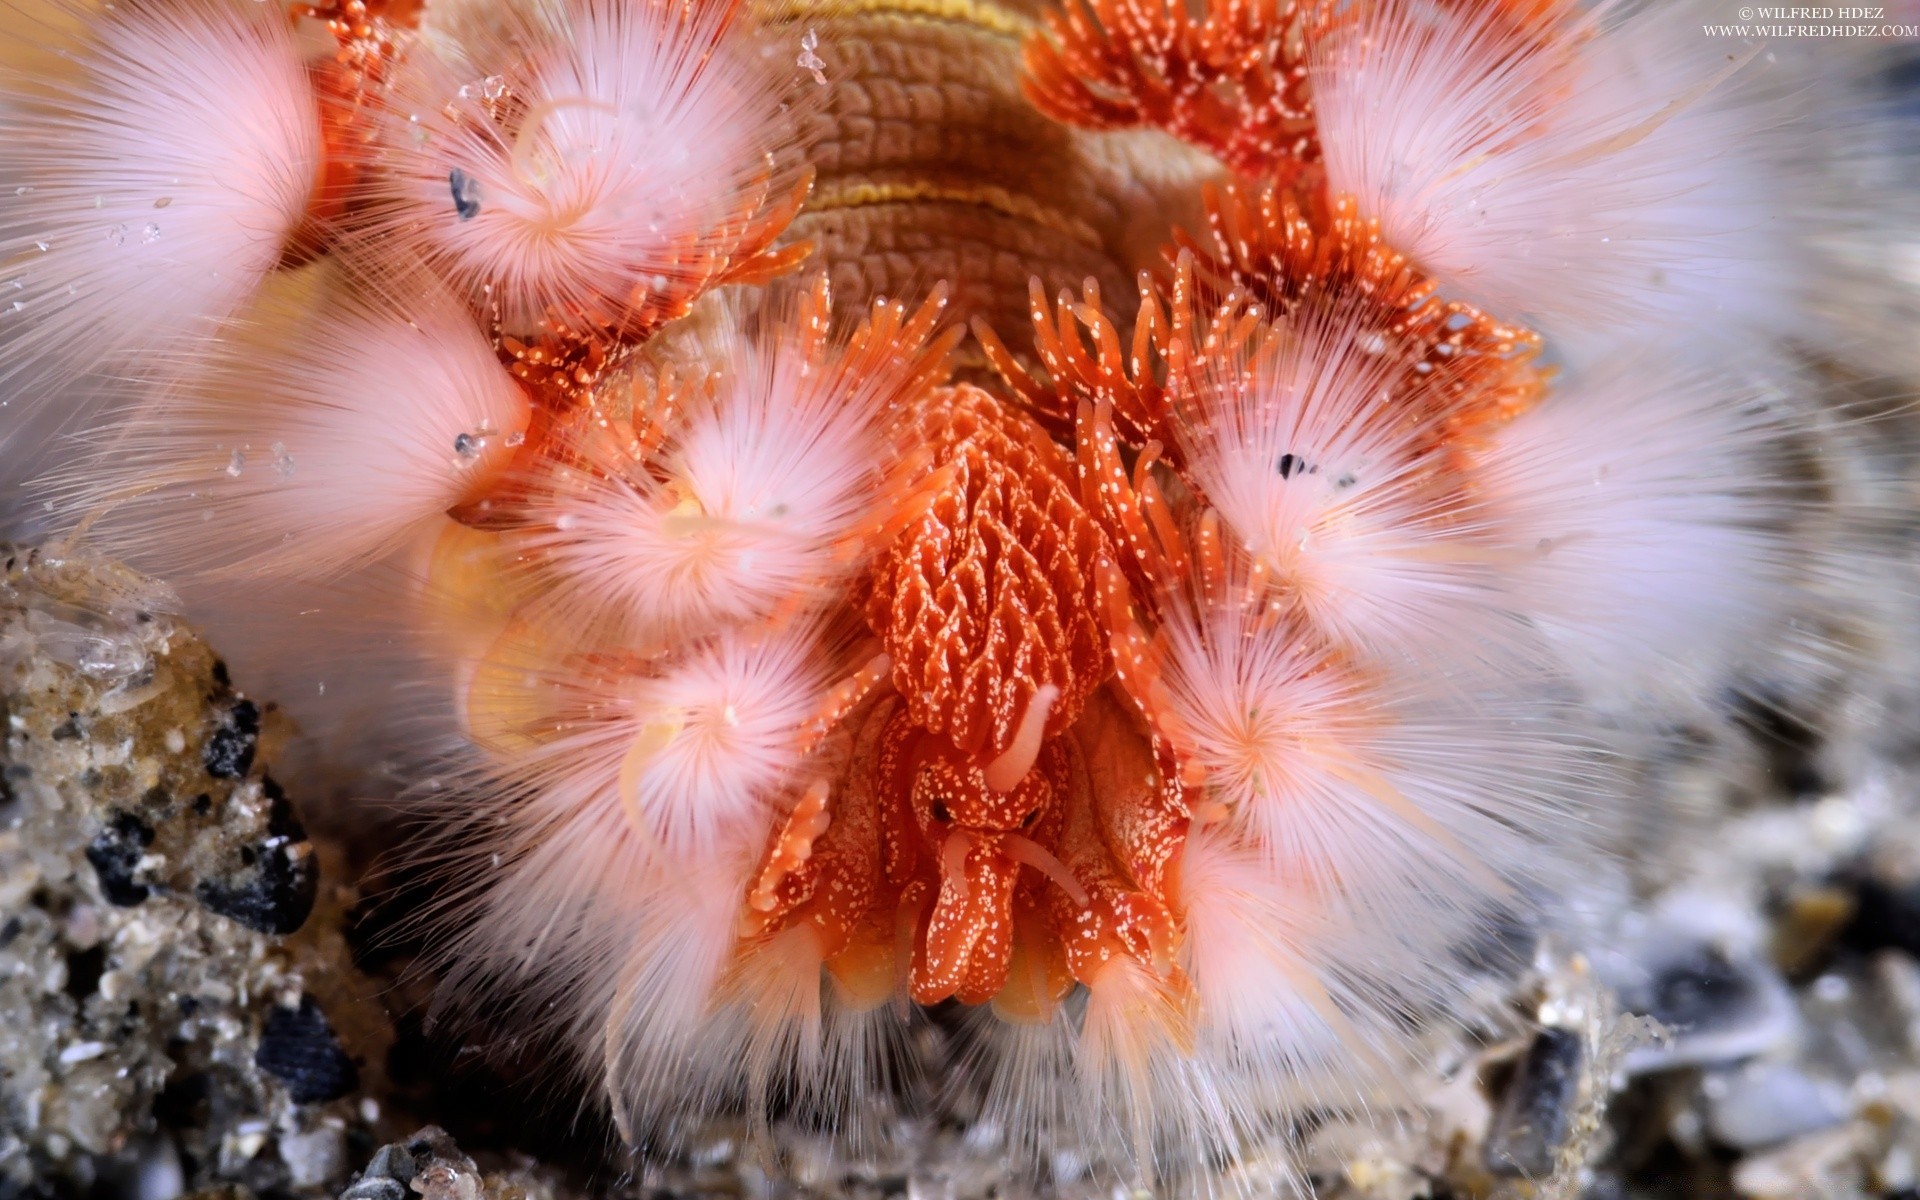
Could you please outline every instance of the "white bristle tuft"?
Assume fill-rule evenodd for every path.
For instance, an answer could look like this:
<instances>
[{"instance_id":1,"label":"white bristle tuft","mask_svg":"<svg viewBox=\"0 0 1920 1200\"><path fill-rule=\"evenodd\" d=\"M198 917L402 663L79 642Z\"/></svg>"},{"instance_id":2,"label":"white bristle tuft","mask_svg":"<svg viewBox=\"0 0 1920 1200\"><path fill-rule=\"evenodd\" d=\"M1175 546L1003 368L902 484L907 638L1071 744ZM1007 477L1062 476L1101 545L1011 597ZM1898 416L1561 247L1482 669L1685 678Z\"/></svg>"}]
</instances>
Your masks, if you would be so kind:
<instances>
[{"instance_id":1,"label":"white bristle tuft","mask_svg":"<svg viewBox=\"0 0 1920 1200\"><path fill-rule=\"evenodd\" d=\"M554 577L554 602L589 618L644 635L677 636L770 614L783 604L825 594L860 561L845 551L847 540L872 519L881 502L885 452L871 411L861 411L860 398L809 385L799 367L774 358L722 378L712 402L691 415L656 464L595 463L539 496L529 513L544 528L525 539L527 550L548 560Z\"/></svg>"},{"instance_id":2,"label":"white bristle tuft","mask_svg":"<svg viewBox=\"0 0 1920 1200\"><path fill-rule=\"evenodd\" d=\"M1731 375L1658 358L1591 369L1569 380L1559 394L1497 433L1476 471L1489 523L1516 551L1511 570L1515 602L1557 649L1567 668L1597 698L1617 705L1653 697L1668 702L1714 694L1791 604L1790 524L1800 504L1779 452L1788 423L1770 379L1784 378L1783 368Z\"/></svg>"},{"instance_id":3,"label":"white bristle tuft","mask_svg":"<svg viewBox=\"0 0 1920 1200\"><path fill-rule=\"evenodd\" d=\"M1547 3L1531 14L1518 5L1385 0L1356 9L1358 18L1314 53L1315 105L1330 190L1356 196L1364 216L1378 219L1389 242L1440 280L1445 291L1504 314L1533 316L1554 333L1654 327L1676 320L1718 330L1774 319L1795 285L1781 250L1788 232L1754 150L1776 122L1742 92L1752 49L1707 39L1700 34L1701 6L1690 3L1646 5L1624 16L1619 6Z\"/></svg>"},{"instance_id":4,"label":"white bristle tuft","mask_svg":"<svg viewBox=\"0 0 1920 1200\"><path fill-rule=\"evenodd\" d=\"M1433 985L1411 985L1420 974L1405 949L1342 923L1311 896L1291 889L1262 853L1248 847L1223 826L1194 829L1185 848L1180 875L1180 900L1188 924L1181 962L1196 992L1198 1049L1246 1098L1235 1106L1250 1115L1265 1108L1268 1118L1304 1101L1324 1104L1381 1092L1398 1040L1388 1015L1395 988L1420 991ZM1429 949L1444 952L1444 929Z\"/></svg>"},{"instance_id":5,"label":"white bristle tuft","mask_svg":"<svg viewBox=\"0 0 1920 1200\"><path fill-rule=\"evenodd\" d=\"M429 34L416 43L396 72L376 155L376 182L369 231L406 256L419 255L510 332L531 333L545 321L584 331L648 324L675 315L733 250L732 241L770 193L797 177L774 160L795 141L777 78L753 61L754 41L734 0L519 0L449 33Z\"/></svg>"},{"instance_id":6,"label":"white bristle tuft","mask_svg":"<svg viewBox=\"0 0 1920 1200\"><path fill-rule=\"evenodd\" d=\"M152 370L155 358L186 352L242 306L285 255L320 180L322 137L317 104L283 10L251 0L196 0L96 8L75 0L0 25L0 260L8 264L0 281L0 383L14 411L0 407L0 437L28 406L55 399L59 387L88 369L123 374Z\"/></svg>"},{"instance_id":7,"label":"white bristle tuft","mask_svg":"<svg viewBox=\"0 0 1920 1200\"><path fill-rule=\"evenodd\" d=\"M521 653L504 652L482 666L468 701L468 720L480 728L499 728L522 716L531 727L512 731L532 741L494 737L498 789L538 791L551 806L625 812L634 836L651 841L664 864L688 855L704 858L741 839L757 848L803 761L804 735L824 704L832 679L817 629L803 624L776 631L727 630L660 660L635 660L602 653L593 661L520 670L517 663L544 661L554 647L539 642ZM509 642L522 632L516 627L501 636ZM542 734L540 725L555 727L557 735Z\"/></svg>"},{"instance_id":8,"label":"white bristle tuft","mask_svg":"<svg viewBox=\"0 0 1920 1200\"><path fill-rule=\"evenodd\" d=\"M505 469L531 417L527 399L459 307L429 285L391 296L364 292L321 264L285 277L226 332L202 369L145 407L125 428L100 438L100 454L63 482L64 502L78 514L103 506L111 511L97 539L142 561L176 570L321 577L371 563L423 535L446 510L472 497Z\"/></svg>"},{"instance_id":9,"label":"white bristle tuft","mask_svg":"<svg viewBox=\"0 0 1920 1200\"><path fill-rule=\"evenodd\" d=\"M1177 605L1163 626L1165 694L1185 756L1204 767L1209 796L1227 808L1229 822L1294 889L1375 929L1431 929L1444 940L1449 922L1469 921L1526 877L1531 849L1542 837L1566 835L1566 811L1580 791L1561 739L1544 706L1517 687L1511 696L1468 694L1446 681L1427 686L1401 676L1377 676L1346 664L1288 622L1228 605L1200 613Z\"/></svg>"},{"instance_id":10,"label":"white bristle tuft","mask_svg":"<svg viewBox=\"0 0 1920 1200\"><path fill-rule=\"evenodd\" d=\"M534 1006L549 1016L547 1032L569 1043L584 1074L597 1075L623 1137L668 1144L697 1132L702 1118L720 1109L745 1110L764 1132L769 1096L785 1096L795 1117L811 1117L856 1135L853 1108L896 1079L908 1026L897 1007L852 1002L830 981L816 928L804 922L770 934L746 938L741 921L752 869L800 779L840 779L849 768L853 736L840 730L820 753L802 760L799 738L822 693L813 687L783 699L773 688L822 665L817 634L797 627L777 634L724 633L667 664L619 664L611 654L520 682L543 693L545 740L493 752L494 763L438 801L465 839L450 861L487 868L452 872L477 882L445 901L437 914L460 930L447 991L457 1007L483 1011L497 1001Z\"/></svg>"},{"instance_id":11,"label":"white bristle tuft","mask_svg":"<svg viewBox=\"0 0 1920 1200\"><path fill-rule=\"evenodd\" d=\"M758 323L728 316L698 341L693 365L653 377L653 406L674 411L665 441L655 452L638 456L600 436L582 438L577 457L529 481L526 511L533 530L517 541L531 559L541 561L550 604L573 621L647 644L693 636L721 625L809 609L838 594L867 558L870 540L899 504L901 455L887 428L903 398L913 394L950 339L892 345L862 329L849 346L824 350L825 290L796 317Z\"/></svg>"},{"instance_id":12,"label":"white bristle tuft","mask_svg":"<svg viewBox=\"0 0 1920 1200\"><path fill-rule=\"evenodd\" d=\"M1424 389L1404 384L1405 359L1383 350L1359 322L1358 305L1338 304L1305 315L1251 362L1216 364L1204 377L1181 422L1181 440L1193 478L1219 513L1230 539L1288 585L1288 601L1321 637L1346 650L1383 662L1458 660L1470 655L1506 663L1515 657L1523 632L1508 611L1488 550L1473 528L1458 521L1458 488L1422 449L1434 432Z\"/></svg>"}]
</instances>

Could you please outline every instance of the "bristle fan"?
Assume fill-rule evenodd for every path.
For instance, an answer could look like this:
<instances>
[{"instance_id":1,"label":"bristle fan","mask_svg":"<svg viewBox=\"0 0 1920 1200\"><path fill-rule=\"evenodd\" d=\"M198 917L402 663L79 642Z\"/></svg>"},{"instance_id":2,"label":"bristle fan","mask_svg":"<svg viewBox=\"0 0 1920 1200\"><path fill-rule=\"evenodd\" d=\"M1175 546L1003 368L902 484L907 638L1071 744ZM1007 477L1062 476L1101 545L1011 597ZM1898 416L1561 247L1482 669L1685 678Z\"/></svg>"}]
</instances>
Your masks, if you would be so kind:
<instances>
[{"instance_id":1,"label":"bristle fan","mask_svg":"<svg viewBox=\"0 0 1920 1200\"><path fill-rule=\"evenodd\" d=\"M104 513L92 538L145 564L175 572L310 578L332 577L390 555L434 527L446 510L482 493L511 463L532 419L528 399L460 308L431 278L419 273L384 281L367 280L329 260L283 276L218 337L200 368L172 384L120 428L96 436L97 453L55 481L59 502L76 516Z\"/></svg>"},{"instance_id":2,"label":"bristle fan","mask_svg":"<svg viewBox=\"0 0 1920 1200\"><path fill-rule=\"evenodd\" d=\"M763 280L795 263L805 247L770 249L806 192L787 80L759 60L765 49L738 0L511 0L486 17L426 31L394 70L370 152L369 193L360 228L374 244L404 258L424 257L473 307L509 333L525 337L550 329L575 337L643 335L685 312L703 291L720 283Z\"/></svg>"}]
</instances>

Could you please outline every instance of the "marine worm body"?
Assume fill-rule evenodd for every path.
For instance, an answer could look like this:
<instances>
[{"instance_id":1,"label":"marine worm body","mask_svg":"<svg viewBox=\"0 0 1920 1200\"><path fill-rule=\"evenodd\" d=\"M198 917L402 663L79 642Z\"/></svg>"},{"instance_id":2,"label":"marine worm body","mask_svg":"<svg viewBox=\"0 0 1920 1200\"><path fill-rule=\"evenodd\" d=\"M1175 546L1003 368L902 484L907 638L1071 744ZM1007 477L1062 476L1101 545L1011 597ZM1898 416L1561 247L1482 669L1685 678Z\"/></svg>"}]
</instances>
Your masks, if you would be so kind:
<instances>
[{"instance_id":1,"label":"marine worm body","mask_svg":"<svg viewBox=\"0 0 1920 1200\"><path fill-rule=\"evenodd\" d=\"M23 282L0 354L12 415L83 422L86 451L49 479L55 511L95 541L253 603L343 609L356 628L318 675L375 721L432 691L449 757L419 766L418 809L442 831L446 989L562 1045L630 1142L668 1148L717 1112L784 1113L845 1131L856 1097L891 1086L904 1041L939 1006L973 1010L945 1084L978 1093L1036 1171L1064 1145L1131 1179L1170 1178L1289 1129L1300 1112L1388 1097L1413 1033L1462 1009L1468 980L1443 965L1495 922L1528 918L1587 857L1617 808L1605 733L1710 707L1765 655L1822 567L1792 536L1808 502L1775 464L1796 429L1798 372L1771 343L1800 302L1785 184L1753 140L1793 136L1750 49L1686 41L1669 14L1555 0L1277 0L1195 6L1076 0L1037 15L977 0L751 7L736 0L463 0L282 8L249 0L125 0L97 20L76 0L51 0L6 43L0 245ZM73 408L70 383L126 354L146 361L131 399ZM299 636L235 660L266 678Z\"/></svg>"}]
</instances>

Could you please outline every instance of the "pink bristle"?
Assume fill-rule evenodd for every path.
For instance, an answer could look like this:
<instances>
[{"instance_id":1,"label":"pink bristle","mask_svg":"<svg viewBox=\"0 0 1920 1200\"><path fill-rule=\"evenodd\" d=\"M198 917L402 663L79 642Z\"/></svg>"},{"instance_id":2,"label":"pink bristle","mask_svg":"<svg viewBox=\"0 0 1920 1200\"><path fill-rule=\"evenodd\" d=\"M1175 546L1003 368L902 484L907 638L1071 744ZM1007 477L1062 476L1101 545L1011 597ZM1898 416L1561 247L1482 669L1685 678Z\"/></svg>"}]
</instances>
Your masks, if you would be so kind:
<instances>
[{"instance_id":1,"label":"pink bristle","mask_svg":"<svg viewBox=\"0 0 1920 1200\"><path fill-rule=\"evenodd\" d=\"M1354 666L1317 645L1310 633L1259 608L1229 603L1209 607L1174 605L1162 627L1164 697L1183 756L1204 769L1208 797L1226 808L1231 827L1296 889L1390 939L1399 936L1445 939L1528 876L1535 848L1544 838L1571 837L1567 812L1583 789L1547 702L1528 686L1439 679L1425 684L1416 673L1379 674Z\"/></svg>"},{"instance_id":2,"label":"pink bristle","mask_svg":"<svg viewBox=\"0 0 1920 1200\"><path fill-rule=\"evenodd\" d=\"M1195 828L1185 848L1180 875L1180 903L1188 922L1181 963L1196 988L1200 1052L1225 1070L1245 1073L1249 1090L1322 1102L1365 1091L1389 1057L1393 1041L1379 1000L1395 970L1411 967L1391 946L1366 942L1311 897L1291 890L1284 874L1273 870L1267 856L1248 846L1222 825Z\"/></svg>"},{"instance_id":3,"label":"pink bristle","mask_svg":"<svg viewBox=\"0 0 1920 1200\"><path fill-rule=\"evenodd\" d=\"M941 374L953 333L926 340L945 295L939 288L902 335L893 338L906 308L883 302L845 345L827 343L827 293L821 283L793 316L757 321L727 315L687 350L692 363L652 378L657 401L675 409L664 446L641 460L597 437L529 482L526 512L533 530L515 542L542 570L552 606L570 620L648 642L690 636L721 625L807 608L833 596L866 561L869 540L898 504L900 455L887 430L898 406Z\"/></svg>"},{"instance_id":4,"label":"pink bristle","mask_svg":"<svg viewBox=\"0 0 1920 1200\"><path fill-rule=\"evenodd\" d=\"M1538 14L1498 4L1386 0L1359 8L1357 20L1314 52L1315 104L1329 188L1358 198L1363 215L1380 220L1388 241L1441 281L1444 290L1503 314L1536 317L1553 333L1650 326L1679 317L1695 325L1766 321L1794 284L1778 247L1786 232L1752 150L1771 120L1748 97L1735 95L1751 51L1701 38L1698 4L1648 5L1623 16L1620 6L1542 5Z\"/></svg>"},{"instance_id":5,"label":"pink bristle","mask_svg":"<svg viewBox=\"0 0 1920 1200\"><path fill-rule=\"evenodd\" d=\"M1178 991L1131 956L1116 956L1088 989L1074 1059L1075 1080L1097 1140L1122 1149L1122 1161L1131 1161L1140 1181L1152 1178L1157 1161L1191 1161L1232 1149L1235 1129L1234 1095L1219 1088L1219 1080L1190 1051L1184 1002Z\"/></svg>"},{"instance_id":6,"label":"pink bristle","mask_svg":"<svg viewBox=\"0 0 1920 1200\"><path fill-rule=\"evenodd\" d=\"M1789 420L1769 379L1786 377L1784 370L1733 373L1691 366L1675 355L1593 367L1568 380L1558 394L1496 435L1476 468L1488 527L1510 547L1514 600L1596 698L1618 703L1654 697L1671 703L1713 693L1792 601L1788 530L1799 501L1776 456Z\"/></svg>"},{"instance_id":7,"label":"pink bristle","mask_svg":"<svg viewBox=\"0 0 1920 1200\"><path fill-rule=\"evenodd\" d=\"M848 1003L823 976L820 942L807 924L743 944L741 917L754 863L802 781L842 781L854 740L844 726L804 758L800 744L825 692L816 682L830 663L815 628L803 624L775 633L724 632L664 664L624 663L612 653L494 683L492 703L507 685L527 690L526 744L493 746L490 765L431 804L449 813L461 839L452 863L492 863L479 882L443 906L461 930L447 989L456 1006L525 1005L569 1043L583 1071L597 1076L625 1136L669 1142L718 1109L741 1105L764 1121L767 1096L785 1093L798 1111L842 1124L846 1108L887 1078L904 1024L894 1009Z\"/></svg>"},{"instance_id":8,"label":"pink bristle","mask_svg":"<svg viewBox=\"0 0 1920 1200\"><path fill-rule=\"evenodd\" d=\"M222 335L205 365L149 404L123 428L100 438L101 453L63 481L67 507L80 514L101 506L110 511L97 539L141 561L177 570L284 576L327 576L370 563L410 543L506 468L531 416L527 399L462 310L427 280L375 289L357 284L327 263L284 277Z\"/></svg>"},{"instance_id":9,"label":"pink bristle","mask_svg":"<svg viewBox=\"0 0 1920 1200\"><path fill-rule=\"evenodd\" d=\"M0 383L15 411L52 399L59 386L87 369L125 374L187 351L241 307L284 256L318 183L323 146L318 109L285 14L277 5L246 0L181 0L97 8L74 1L7 22L0 38L0 261L7 263L0 287ZM23 415L0 409L0 436Z\"/></svg>"},{"instance_id":10,"label":"pink bristle","mask_svg":"<svg viewBox=\"0 0 1920 1200\"><path fill-rule=\"evenodd\" d=\"M1457 480L1423 450L1434 439L1438 420L1421 414L1446 411L1425 388L1404 383L1407 365L1362 324L1364 304L1343 302L1305 313L1249 357L1211 364L1177 410L1180 443L1193 479L1218 512L1226 538L1285 584L1287 601L1321 638L1378 662L1485 660L1508 666L1525 653L1525 633L1508 607L1496 566L1480 533L1458 519L1462 503Z\"/></svg>"},{"instance_id":11,"label":"pink bristle","mask_svg":"<svg viewBox=\"0 0 1920 1200\"><path fill-rule=\"evenodd\" d=\"M396 70L379 133L367 230L401 254L421 256L510 333L529 334L548 321L588 334L606 326L644 328L679 313L727 261L743 226L758 217L765 201L799 177L786 151L796 139L777 74L755 60L756 43L733 0L529 0L418 38Z\"/></svg>"},{"instance_id":12,"label":"pink bristle","mask_svg":"<svg viewBox=\"0 0 1920 1200\"><path fill-rule=\"evenodd\" d=\"M637 660L611 649L570 664L552 661L554 645L538 641L520 651L498 649L482 667L467 703L470 724L511 733L514 722L526 723L528 744L513 736L487 738L498 759L499 788L535 790L555 807L625 811L639 837L653 840L664 862L710 858L718 847L744 843L758 850L790 782L802 764L806 731L825 703L832 670L816 629L804 624L773 631L740 629L721 631L661 660ZM555 738L540 733L549 721L560 730ZM516 626L501 636L509 641L525 631Z\"/></svg>"}]
</instances>

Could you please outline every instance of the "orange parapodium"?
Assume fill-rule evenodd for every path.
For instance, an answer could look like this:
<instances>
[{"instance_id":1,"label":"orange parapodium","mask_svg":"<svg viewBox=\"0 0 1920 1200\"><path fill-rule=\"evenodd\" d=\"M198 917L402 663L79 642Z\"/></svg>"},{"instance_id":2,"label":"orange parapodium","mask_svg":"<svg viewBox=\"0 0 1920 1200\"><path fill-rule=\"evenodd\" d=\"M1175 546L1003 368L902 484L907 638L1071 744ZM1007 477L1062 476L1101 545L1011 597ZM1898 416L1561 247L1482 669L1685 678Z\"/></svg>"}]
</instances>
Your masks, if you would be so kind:
<instances>
[{"instance_id":1,"label":"orange parapodium","mask_svg":"<svg viewBox=\"0 0 1920 1200\"><path fill-rule=\"evenodd\" d=\"M1194 8L1179 0L1068 0L1025 45L1026 94L1039 109L1062 122L1098 129L1155 127L1208 151L1237 173L1291 184L1313 175L1318 158L1309 79L1309 47L1341 18L1328 0L1233 0Z\"/></svg>"}]
</instances>

